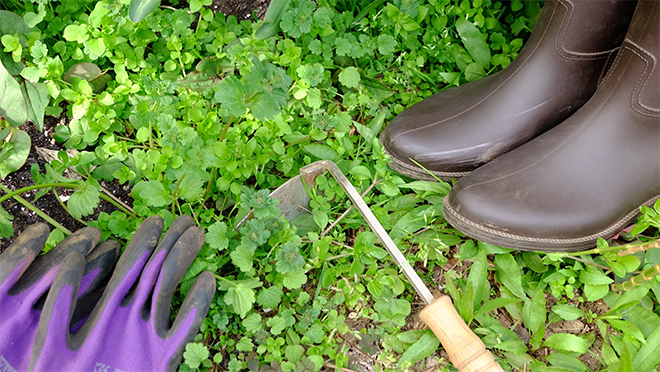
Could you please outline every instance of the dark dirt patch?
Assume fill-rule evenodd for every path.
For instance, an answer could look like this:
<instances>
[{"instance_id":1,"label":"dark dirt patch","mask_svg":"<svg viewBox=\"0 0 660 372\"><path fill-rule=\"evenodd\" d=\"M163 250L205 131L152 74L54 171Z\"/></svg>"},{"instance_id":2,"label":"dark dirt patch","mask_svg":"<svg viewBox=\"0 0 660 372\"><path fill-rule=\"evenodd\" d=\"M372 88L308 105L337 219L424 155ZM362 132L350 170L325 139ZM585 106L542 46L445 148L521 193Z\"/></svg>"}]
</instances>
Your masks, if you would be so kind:
<instances>
[{"instance_id":1,"label":"dark dirt patch","mask_svg":"<svg viewBox=\"0 0 660 372\"><path fill-rule=\"evenodd\" d=\"M36 148L39 147L57 151L65 150L64 145L53 141L54 127L66 123L67 118L45 117L44 132L40 132L32 123L27 124L22 127L30 136L32 140L32 149L24 166L0 182L12 191L35 184L31 178L31 167L35 164L39 165L40 172L44 172L44 166L47 162L37 153ZM256 18L263 19L271 0L214 0L210 8L214 11L229 15L234 15L240 20ZM20 195L71 231L84 227L82 223L71 217L61 206L51 191L34 202L32 199L38 191L31 191ZM28 225L38 222L45 222L41 217L15 200L11 199L0 204L14 217L13 223L15 234L10 238L0 238L0 254ZM124 187L115 181L110 183L101 181L101 186L125 203L131 205L130 189ZM117 208L102 199L94 215L82 219L86 221L96 220L100 212L110 213ZM67 196L73 192L67 190L58 190L59 196ZM188 3L182 2L178 7L185 7ZM0 195L5 194L0 191Z\"/></svg>"},{"instance_id":2,"label":"dark dirt patch","mask_svg":"<svg viewBox=\"0 0 660 372\"><path fill-rule=\"evenodd\" d=\"M44 165L48 162L38 154L37 148L43 148L56 151L65 150L63 145L53 140L54 127L61 122L59 118L51 117L46 117L43 132L39 131L32 123L20 127L30 135L32 142L32 147L26 163L17 171L8 175L1 183L13 191L35 184L31 177L31 167L37 163L41 173L45 171ZM46 194L35 201L33 199L39 190L33 190L20 195L26 200L71 231L85 227L82 223L70 216L66 210L60 205L52 191ZM8 239L0 238L0 253L29 225L38 222L47 222L30 210L14 199L9 199L2 203L2 207L14 217L13 224L15 232L14 236ZM101 186L112 193L116 197L128 205L132 204L129 191L116 182L109 183L101 181ZM115 206L105 201L101 200L93 215L84 218L83 221L91 221L98 218L99 213L103 212L110 213L116 210ZM60 197L70 195L72 190L58 189Z\"/></svg>"},{"instance_id":3,"label":"dark dirt patch","mask_svg":"<svg viewBox=\"0 0 660 372\"><path fill-rule=\"evenodd\" d=\"M253 16L258 19L262 19L270 3L270 0L214 0L211 9L216 12L220 12L226 15L232 15L236 16L238 20L252 19Z\"/></svg>"}]
</instances>

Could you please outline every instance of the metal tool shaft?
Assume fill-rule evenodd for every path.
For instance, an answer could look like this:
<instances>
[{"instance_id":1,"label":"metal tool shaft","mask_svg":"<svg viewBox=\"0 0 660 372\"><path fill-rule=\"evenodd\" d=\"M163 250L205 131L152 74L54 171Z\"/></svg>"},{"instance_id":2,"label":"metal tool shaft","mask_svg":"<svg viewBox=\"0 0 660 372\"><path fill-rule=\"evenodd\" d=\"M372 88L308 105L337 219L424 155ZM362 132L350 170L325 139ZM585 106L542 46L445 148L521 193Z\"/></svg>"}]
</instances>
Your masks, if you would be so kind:
<instances>
[{"instance_id":1,"label":"metal tool shaft","mask_svg":"<svg viewBox=\"0 0 660 372\"><path fill-rule=\"evenodd\" d=\"M300 173L305 179L305 174L313 174L318 173L319 168L329 171L349 197L352 202L366 221L368 225L375 234L411 284L426 304L430 304L435 299L424 283L411 266L375 216L354 187L333 161L319 161L301 168Z\"/></svg>"}]
</instances>

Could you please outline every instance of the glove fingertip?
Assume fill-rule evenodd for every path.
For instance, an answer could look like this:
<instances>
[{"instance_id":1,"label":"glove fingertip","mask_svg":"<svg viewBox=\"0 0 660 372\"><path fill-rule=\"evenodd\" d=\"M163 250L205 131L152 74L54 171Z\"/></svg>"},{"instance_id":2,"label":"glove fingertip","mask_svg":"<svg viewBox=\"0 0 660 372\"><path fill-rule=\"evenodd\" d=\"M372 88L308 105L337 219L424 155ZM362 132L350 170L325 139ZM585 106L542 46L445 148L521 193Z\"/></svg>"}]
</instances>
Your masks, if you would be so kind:
<instances>
[{"instance_id":1,"label":"glove fingertip","mask_svg":"<svg viewBox=\"0 0 660 372\"><path fill-rule=\"evenodd\" d=\"M205 271L198 276L186 297L172 328L168 333L167 339L178 333L185 331L186 335L182 340L168 367L168 371L175 371L180 362L186 344L193 340L208 312L216 289L216 284L215 275L209 271ZM189 315L192 310L195 310L195 315L193 321L189 322Z\"/></svg>"},{"instance_id":2,"label":"glove fingertip","mask_svg":"<svg viewBox=\"0 0 660 372\"><path fill-rule=\"evenodd\" d=\"M22 274L43 248L48 238L50 232L48 226L43 223L36 223L24 230L5 251L0 257L0 283L4 282L11 273L23 262L22 267L18 268ZM14 278L12 285L18 280L20 274Z\"/></svg>"},{"instance_id":3,"label":"glove fingertip","mask_svg":"<svg viewBox=\"0 0 660 372\"><path fill-rule=\"evenodd\" d=\"M62 335L65 335L67 340L69 335L69 324L75 307L78 288L81 280L85 265L85 259L83 255L78 252L71 252L65 258L58 271L52 286L48 293L44 307L41 314L37 331L29 370L34 370L36 366L34 363L39 360L39 356L43 350L52 347L51 343L55 340L61 340Z\"/></svg>"}]
</instances>

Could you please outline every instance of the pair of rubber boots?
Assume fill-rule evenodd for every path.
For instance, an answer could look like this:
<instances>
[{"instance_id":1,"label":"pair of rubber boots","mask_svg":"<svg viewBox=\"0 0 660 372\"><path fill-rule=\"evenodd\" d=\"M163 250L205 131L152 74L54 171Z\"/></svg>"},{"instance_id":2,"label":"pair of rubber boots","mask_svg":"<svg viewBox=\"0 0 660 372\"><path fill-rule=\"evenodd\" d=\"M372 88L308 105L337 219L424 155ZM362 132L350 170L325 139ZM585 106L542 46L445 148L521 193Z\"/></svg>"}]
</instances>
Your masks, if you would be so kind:
<instances>
[{"instance_id":1,"label":"pair of rubber boots","mask_svg":"<svg viewBox=\"0 0 660 372\"><path fill-rule=\"evenodd\" d=\"M635 220L641 206L653 205L660 195L660 1L619 1L547 0L532 35L516 59L499 73L435 94L405 110L391 122L381 136L381 143L392 158L391 167L404 175L419 179L433 179L419 164L441 179L461 178L444 201L443 212L448 222L468 236L500 246L523 250L576 251L594 247L599 237L609 239Z\"/></svg>"}]
</instances>

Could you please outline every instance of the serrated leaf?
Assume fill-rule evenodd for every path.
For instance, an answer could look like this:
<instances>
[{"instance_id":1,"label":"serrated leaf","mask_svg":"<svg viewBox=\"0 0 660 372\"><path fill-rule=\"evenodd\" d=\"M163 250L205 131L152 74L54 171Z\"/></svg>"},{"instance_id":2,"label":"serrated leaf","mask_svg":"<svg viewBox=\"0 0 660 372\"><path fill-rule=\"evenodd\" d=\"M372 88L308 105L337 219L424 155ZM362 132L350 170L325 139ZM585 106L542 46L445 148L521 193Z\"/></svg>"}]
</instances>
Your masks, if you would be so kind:
<instances>
[{"instance_id":1,"label":"serrated leaf","mask_svg":"<svg viewBox=\"0 0 660 372\"><path fill-rule=\"evenodd\" d=\"M155 8L160 4L160 0L131 0L129 7L129 17L132 22L135 23L139 22L145 18Z\"/></svg>"},{"instance_id":2,"label":"serrated leaf","mask_svg":"<svg viewBox=\"0 0 660 372\"><path fill-rule=\"evenodd\" d=\"M195 370L201 365L201 363L209 358L210 354L206 346L199 343L188 343L183 354L184 360L186 365Z\"/></svg>"},{"instance_id":3,"label":"serrated leaf","mask_svg":"<svg viewBox=\"0 0 660 372\"><path fill-rule=\"evenodd\" d=\"M29 135L20 129L12 134L10 140L7 142L0 141L0 179L4 179L9 174L18 170L25 164L31 148L31 140Z\"/></svg>"},{"instance_id":4,"label":"serrated leaf","mask_svg":"<svg viewBox=\"0 0 660 372\"><path fill-rule=\"evenodd\" d=\"M439 339L430 331L426 331L422 336L422 337L409 347L406 351L400 358L398 362L397 367L401 367L405 362L415 363L429 356L438 348L439 344Z\"/></svg>"},{"instance_id":5,"label":"serrated leaf","mask_svg":"<svg viewBox=\"0 0 660 372\"><path fill-rule=\"evenodd\" d=\"M28 113L26 101L23 95L19 84L9 73L2 63L0 63L0 116L6 119L12 126L16 127L24 124L27 119Z\"/></svg>"},{"instance_id":6,"label":"serrated leaf","mask_svg":"<svg viewBox=\"0 0 660 372\"><path fill-rule=\"evenodd\" d=\"M80 187L72 194L67 202L67 206L70 214L75 218L80 218L94 213L94 209L99 205L100 186L94 178L90 177L84 182L80 181L79 183Z\"/></svg>"},{"instance_id":7,"label":"serrated leaf","mask_svg":"<svg viewBox=\"0 0 660 372\"><path fill-rule=\"evenodd\" d=\"M257 303L266 309L273 309L277 308L281 301L281 298L283 294L282 289L276 286L271 286L271 287L260 290L257 299Z\"/></svg>"},{"instance_id":8,"label":"serrated leaf","mask_svg":"<svg viewBox=\"0 0 660 372\"><path fill-rule=\"evenodd\" d=\"M282 317L278 316L274 316L274 317L269 319L267 322L267 326L270 327L270 332L274 335L279 335L286 327L286 320Z\"/></svg>"},{"instance_id":9,"label":"serrated leaf","mask_svg":"<svg viewBox=\"0 0 660 372\"><path fill-rule=\"evenodd\" d=\"M262 318L258 313L252 313L246 317L245 318L242 322L242 324L246 329L246 331L250 332L255 333L262 329L263 329L262 322L261 324Z\"/></svg>"},{"instance_id":10,"label":"serrated leaf","mask_svg":"<svg viewBox=\"0 0 660 372\"><path fill-rule=\"evenodd\" d=\"M184 200L188 201L192 201L197 198L201 196L204 192L204 182L201 178L191 174L192 175L185 175L181 181L178 188L177 193L177 197Z\"/></svg>"},{"instance_id":11,"label":"serrated leaf","mask_svg":"<svg viewBox=\"0 0 660 372\"><path fill-rule=\"evenodd\" d=\"M242 317L245 317L248 311L252 309L252 305L254 304L255 300L255 295L253 290L247 286L243 285L239 282L234 283L239 283L234 286L230 287L225 295L224 300L228 305L232 305L234 311Z\"/></svg>"},{"instance_id":12,"label":"serrated leaf","mask_svg":"<svg viewBox=\"0 0 660 372\"><path fill-rule=\"evenodd\" d=\"M248 352L253 350L254 346L251 340L247 337L242 337L238 343L236 345L236 350L242 351L244 352Z\"/></svg>"},{"instance_id":13,"label":"serrated leaf","mask_svg":"<svg viewBox=\"0 0 660 372\"><path fill-rule=\"evenodd\" d=\"M344 69L342 71L339 75L339 82L345 86L349 88L358 88L361 78L359 71L356 67L351 66Z\"/></svg>"},{"instance_id":14,"label":"serrated leaf","mask_svg":"<svg viewBox=\"0 0 660 372\"><path fill-rule=\"evenodd\" d=\"M253 271L253 254L251 250L247 247L243 245L239 245L230 255L234 266L238 267L241 271L249 273Z\"/></svg>"},{"instance_id":15,"label":"serrated leaf","mask_svg":"<svg viewBox=\"0 0 660 372\"><path fill-rule=\"evenodd\" d=\"M172 203L172 197L164 187L162 183L155 180L151 180L147 181L142 181L136 184L133 190L133 193L143 199L147 205L155 207L162 207Z\"/></svg>"},{"instance_id":16,"label":"serrated leaf","mask_svg":"<svg viewBox=\"0 0 660 372\"><path fill-rule=\"evenodd\" d=\"M313 323L309 328L304 334L305 337L307 337L315 343L321 343L323 340L325 333L323 329L323 326L319 323Z\"/></svg>"},{"instance_id":17,"label":"serrated leaf","mask_svg":"<svg viewBox=\"0 0 660 372\"><path fill-rule=\"evenodd\" d=\"M304 257L300 253L299 246L292 244L284 244L282 248L277 252L276 257L276 271L282 274L294 273L305 265L305 261Z\"/></svg>"},{"instance_id":18,"label":"serrated leaf","mask_svg":"<svg viewBox=\"0 0 660 372\"><path fill-rule=\"evenodd\" d=\"M302 285L306 283L307 279L304 268L300 268L294 272L285 274L283 274L283 285L287 288L291 290L300 288Z\"/></svg>"},{"instance_id":19,"label":"serrated leaf","mask_svg":"<svg viewBox=\"0 0 660 372\"><path fill-rule=\"evenodd\" d=\"M209 227L205 236L205 242L212 248L218 250L225 250L228 246L229 240L227 236L227 225L223 222L216 222Z\"/></svg>"}]
</instances>

